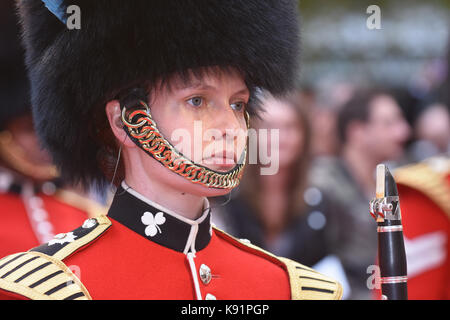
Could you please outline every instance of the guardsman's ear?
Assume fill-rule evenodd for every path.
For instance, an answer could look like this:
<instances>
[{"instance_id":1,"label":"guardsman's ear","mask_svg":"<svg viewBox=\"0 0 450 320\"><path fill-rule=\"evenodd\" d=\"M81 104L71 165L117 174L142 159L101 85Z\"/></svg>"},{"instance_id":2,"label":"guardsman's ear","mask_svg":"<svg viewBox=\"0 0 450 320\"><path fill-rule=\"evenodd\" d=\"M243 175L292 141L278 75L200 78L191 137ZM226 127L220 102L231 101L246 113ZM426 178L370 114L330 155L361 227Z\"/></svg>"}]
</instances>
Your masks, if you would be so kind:
<instances>
[{"instance_id":1,"label":"guardsman's ear","mask_svg":"<svg viewBox=\"0 0 450 320\"><path fill-rule=\"evenodd\" d=\"M125 146L130 147L135 147L136 145L128 138L126 133L123 128L124 126L122 119L121 109L119 100L111 100L106 104L105 111L112 131L114 135L119 142Z\"/></svg>"}]
</instances>

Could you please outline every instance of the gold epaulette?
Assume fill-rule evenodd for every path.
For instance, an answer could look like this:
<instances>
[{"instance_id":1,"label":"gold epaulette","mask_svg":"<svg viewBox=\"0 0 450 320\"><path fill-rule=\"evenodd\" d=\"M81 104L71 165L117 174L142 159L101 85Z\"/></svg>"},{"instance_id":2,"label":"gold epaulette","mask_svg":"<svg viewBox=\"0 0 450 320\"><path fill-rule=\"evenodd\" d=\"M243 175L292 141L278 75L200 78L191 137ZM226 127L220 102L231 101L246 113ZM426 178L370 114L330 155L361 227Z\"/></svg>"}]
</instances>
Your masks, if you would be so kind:
<instances>
[{"instance_id":1,"label":"gold epaulette","mask_svg":"<svg viewBox=\"0 0 450 320\"><path fill-rule=\"evenodd\" d=\"M450 217L450 187L449 187L445 177L446 172L437 170L431 165L431 158L429 160L399 168L394 171L394 177L397 184L401 184L417 190L421 192L428 197L434 202ZM450 168L450 161L446 163Z\"/></svg>"},{"instance_id":2,"label":"gold epaulette","mask_svg":"<svg viewBox=\"0 0 450 320\"><path fill-rule=\"evenodd\" d=\"M57 199L71 206L79 209L87 213L88 217L92 218L101 215L106 215L108 211L109 206L104 206L97 202L79 194L73 191L68 190L64 189L58 189L55 195Z\"/></svg>"},{"instance_id":3,"label":"gold epaulette","mask_svg":"<svg viewBox=\"0 0 450 320\"><path fill-rule=\"evenodd\" d=\"M245 247L261 256L261 254L270 260L282 266L288 273L291 291L291 300L341 300L343 293L342 287L340 283L308 267L289 259L277 256L263 249L252 244L247 239L238 239L215 227L213 228L231 241L238 243L240 247Z\"/></svg>"},{"instance_id":4,"label":"gold epaulette","mask_svg":"<svg viewBox=\"0 0 450 320\"><path fill-rule=\"evenodd\" d=\"M83 226L67 233L56 235L54 239L46 243L27 252L19 253L8 256L0 260L0 289L17 294L24 297L35 300L90 300L91 298L87 290L75 274L66 266L62 260L73 254L80 249L85 247L97 239L109 229L111 223L106 216L101 216L86 220Z\"/></svg>"},{"instance_id":5,"label":"gold epaulette","mask_svg":"<svg viewBox=\"0 0 450 320\"><path fill-rule=\"evenodd\" d=\"M306 266L286 258L279 257L280 260L286 265L289 275L291 287L292 300L338 300L342 299L343 291L341 284L333 279L323 275L320 273Z\"/></svg>"},{"instance_id":6,"label":"gold epaulette","mask_svg":"<svg viewBox=\"0 0 450 320\"><path fill-rule=\"evenodd\" d=\"M0 289L20 295L33 300L91 300L89 293L80 281L64 263L54 258L38 252L26 252L11 255L0 260Z\"/></svg>"}]
</instances>

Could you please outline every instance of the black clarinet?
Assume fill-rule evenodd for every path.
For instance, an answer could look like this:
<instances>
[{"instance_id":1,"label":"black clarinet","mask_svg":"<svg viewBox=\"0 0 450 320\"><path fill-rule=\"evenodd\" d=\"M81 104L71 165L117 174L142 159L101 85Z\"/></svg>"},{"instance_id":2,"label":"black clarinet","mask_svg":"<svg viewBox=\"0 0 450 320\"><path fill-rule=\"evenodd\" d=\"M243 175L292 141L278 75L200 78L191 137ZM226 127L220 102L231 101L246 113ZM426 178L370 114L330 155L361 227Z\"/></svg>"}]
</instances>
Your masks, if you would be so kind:
<instances>
[{"instance_id":1,"label":"black clarinet","mask_svg":"<svg viewBox=\"0 0 450 320\"><path fill-rule=\"evenodd\" d=\"M402 226L400 205L397 186L393 177L388 169L385 165L379 164L377 168L376 198L370 202L370 214L375 218L377 223L378 243L378 259L380 271L380 279L382 295L382 299L389 300L407 300L407 265Z\"/></svg>"}]
</instances>

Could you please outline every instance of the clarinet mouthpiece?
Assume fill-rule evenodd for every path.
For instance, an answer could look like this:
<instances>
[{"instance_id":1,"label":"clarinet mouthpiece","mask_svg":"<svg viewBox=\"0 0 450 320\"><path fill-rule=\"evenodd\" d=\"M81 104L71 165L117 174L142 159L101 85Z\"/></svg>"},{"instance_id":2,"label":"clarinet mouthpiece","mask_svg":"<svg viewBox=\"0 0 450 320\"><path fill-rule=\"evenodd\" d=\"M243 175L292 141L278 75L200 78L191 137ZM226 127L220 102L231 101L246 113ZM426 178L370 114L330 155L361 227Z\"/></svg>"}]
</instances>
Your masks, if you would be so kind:
<instances>
[{"instance_id":1,"label":"clarinet mouthpiece","mask_svg":"<svg viewBox=\"0 0 450 320\"><path fill-rule=\"evenodd\" d=\"M385 222L385 220L401 220L401 216L397 186L393 176L385 164L379 164L376 169L376 198L371 201L371 214L376 220L379 223Z\"/></svg>"},{"instance_id":2,"label":"clarinet mouthpiece","mask_svg":"<svg viewBox=\"0 0 450 320\"><path fill-rule=\"evenodd\" d=\"M396 183L391 173L387 167L383 164L377 166L383 166L379 168L385 167L384 168L384 174L385 178L384 180L385 192L384 190L385 196L397 196L398 198L398 191Z\"/></svg>"}]
</instances>

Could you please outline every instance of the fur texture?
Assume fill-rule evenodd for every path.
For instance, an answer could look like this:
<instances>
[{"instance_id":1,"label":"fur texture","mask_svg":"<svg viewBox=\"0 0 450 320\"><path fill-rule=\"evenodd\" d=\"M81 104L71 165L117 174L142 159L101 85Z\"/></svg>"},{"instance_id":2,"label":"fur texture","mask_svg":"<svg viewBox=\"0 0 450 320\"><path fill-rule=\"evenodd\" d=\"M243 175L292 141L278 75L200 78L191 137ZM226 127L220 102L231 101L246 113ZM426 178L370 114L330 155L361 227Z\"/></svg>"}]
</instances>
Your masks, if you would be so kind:
<instances>
[{"instance_id":1,"label":"fur texture","mask_svg":"<svg viewBox=\"0 0 450 320\"><path fill-rule=\"evenodd\" d=\"M13 0L2 0L0 4L0 99L0 130L2 130L9 121L14 118L31 112L29 97L29 86L24 61L24 50L20 43L20 29Z\"/></svg>"},{"instance_id":2,"label":"fur texture","mask_svg":"<svg viewBox=\"0 0 450 320\"><path fill-rule=\"evenodd\" d=\"M96 132L92 128L92 113L99 108L104 108L106 102L114 98L120 90L140 81L145 81L151 85L158 79L176 73L207 66L235 67L243 73L251 91L260 86L276 95L281 94L292 87L297 72L298 52L298 22L296 1L290 0L112 0L64 0L65 5L78 5L81 10L81 30L70 30L45 8L41 0L21 0L19 4L24 42L27 52L26 60L32 87L32 106L38 133L52 154L64 177L76 182L80 180L86 184L104 181L104 174L98 169L99 154L103 150L95 138Z\"/></svg>"}]
</instances>

